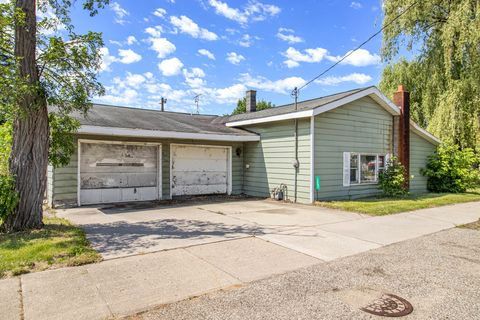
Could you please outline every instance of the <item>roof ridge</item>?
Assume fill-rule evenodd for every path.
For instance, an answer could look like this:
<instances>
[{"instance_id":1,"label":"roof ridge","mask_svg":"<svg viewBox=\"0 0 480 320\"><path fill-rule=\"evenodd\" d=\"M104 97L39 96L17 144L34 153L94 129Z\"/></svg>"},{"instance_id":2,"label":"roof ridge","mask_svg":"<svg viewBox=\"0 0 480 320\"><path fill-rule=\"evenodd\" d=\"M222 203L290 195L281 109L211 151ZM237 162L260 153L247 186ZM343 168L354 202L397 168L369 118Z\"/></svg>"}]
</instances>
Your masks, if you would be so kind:
<instances>
[{"instance_id":1,"label":"roof ridge","mask_svg":"<svg viewBox=\"0 0 480 320\"><path fill-rule=\"evenodd\" d=\"M208 114L200 114L184 112L170 111L164 111L153 109L142 108L136 107L132 107L117 105L106 104L100 103L92 103L92 106L96 106L114 108L121 108L133 110L147 111L151 112L160 113L178 114L185 115L199 116L210 117L217 117L220 115Z\"/></svg>"}]
</instances>

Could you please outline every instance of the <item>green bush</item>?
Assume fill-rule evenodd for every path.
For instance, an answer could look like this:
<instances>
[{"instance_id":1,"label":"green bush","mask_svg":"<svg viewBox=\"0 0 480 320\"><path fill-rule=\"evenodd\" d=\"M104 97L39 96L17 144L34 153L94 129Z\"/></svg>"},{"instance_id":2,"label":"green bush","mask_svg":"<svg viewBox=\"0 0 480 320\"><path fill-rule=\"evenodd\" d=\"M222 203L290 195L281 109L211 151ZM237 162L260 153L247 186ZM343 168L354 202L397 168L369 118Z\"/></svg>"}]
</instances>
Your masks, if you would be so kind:
<instances>
[{"instance_id":1,"label":"green bush","mask_svg":"<svg viewBox=\"0 0 480 320\"><path fill-rule=\"evenodd\" d=\"M385 196L392 196L390 197L406 195L408 191L405 187L405 170L404 166L400 163L396 157L393 157L388 160L387 165L384 171L379 173L379 186Z\"/></svg>"},{"instance_id":2,"label":"green bush","mask_svg":"<svg viewBox=\"0 0 480 320\"><path fill-rule=\"evenodd\" d=\"M18 195L14 189L14 180L11 176L7 175L0 175L0 227L7 217L7 216L11 214L17 205L19 200Z\"/></svg>"},{"instance_id":3,"label":"green bush","mask_svg":"<svg viewBox=\"0 0 480 320\"><path fill-rule=\"evenodd\" d=\"M429 191L436 192L446 192L459 193L464 192L468 189L475 187L480 178L480 174L478 169L479 157L473 150L468 148L461 150L457 145L449 144L444 144L439 146L435 154L429 157L427 163L426 168L421 171L423 175L428 178L427 187Z\"/></svg>"}]
</instances>

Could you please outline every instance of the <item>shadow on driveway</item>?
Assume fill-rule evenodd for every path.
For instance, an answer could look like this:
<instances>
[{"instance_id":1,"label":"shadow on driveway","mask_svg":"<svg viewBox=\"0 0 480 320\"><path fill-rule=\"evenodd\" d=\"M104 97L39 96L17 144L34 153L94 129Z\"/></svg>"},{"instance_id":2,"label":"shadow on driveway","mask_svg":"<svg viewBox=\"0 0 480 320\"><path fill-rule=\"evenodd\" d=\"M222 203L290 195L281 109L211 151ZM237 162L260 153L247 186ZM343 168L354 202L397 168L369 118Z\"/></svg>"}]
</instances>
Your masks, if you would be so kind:
<instances>
[{"instance_id":1,"label":"shadow on driveway","mask_svg":"<svg viewBox=\"0 0 480 320\"><path fill-rule=\"evenodd\" d=\"M179 219L165 219L159 220L133 223L122 221L110 223L94 224L86 224L81 227L85 229L88 238L92 243L93 247L107 258L111 257L128 255L187 246L209 242L231 239L253 235L263 235L264 231L261 227L250 225L230 225L222 223L206 221Z\"/></svg>"}]
</instances>

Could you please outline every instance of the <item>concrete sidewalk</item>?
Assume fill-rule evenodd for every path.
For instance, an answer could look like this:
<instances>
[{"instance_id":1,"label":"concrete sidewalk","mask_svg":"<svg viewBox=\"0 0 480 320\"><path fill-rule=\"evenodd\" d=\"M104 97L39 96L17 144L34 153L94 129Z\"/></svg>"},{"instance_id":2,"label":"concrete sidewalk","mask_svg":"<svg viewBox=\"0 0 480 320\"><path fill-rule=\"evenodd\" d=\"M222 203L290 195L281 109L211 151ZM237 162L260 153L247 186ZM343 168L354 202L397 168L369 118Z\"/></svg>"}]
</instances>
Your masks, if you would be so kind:
<instances>
[{"instance_id":1,"label":"concrete sidewalk","mask_svg":"<svg viewBox=\"0 0 480 320\"><path fill-rule=\"evenodd\" d=\"M478 220L480 216L480 202L461 204L380 217L361 217L357 219L343 219L342 212L320 219L312 219L312 214L321 214L312 207L291 207L300 211L298 217L301 221L292 226L292 214L287 214L285 220L281 220L281 211L258 212L258 214L231 212L221 214L262 228L263 232L257 236L231 239L159 252L114 259L91 265L34 273L15 278L0 280L0 319L103 319L130 314L164 304L185 299L215 290L233 288L252 281L380 247L389 244L433 233ZM205 206L204 210L214 210Z\"/></svg>"}]
</instances>

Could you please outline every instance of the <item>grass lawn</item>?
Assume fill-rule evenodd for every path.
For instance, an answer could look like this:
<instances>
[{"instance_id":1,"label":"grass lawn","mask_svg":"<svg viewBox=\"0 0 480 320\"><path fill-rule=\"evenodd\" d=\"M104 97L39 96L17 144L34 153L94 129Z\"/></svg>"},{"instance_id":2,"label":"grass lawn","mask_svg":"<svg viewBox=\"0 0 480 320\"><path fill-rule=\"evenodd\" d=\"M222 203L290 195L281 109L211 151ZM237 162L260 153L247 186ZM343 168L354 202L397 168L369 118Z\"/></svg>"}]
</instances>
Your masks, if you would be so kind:
<instances>
[{"instance_id":1,"label":"grass lawn","mask_svg":"<svg viewBox=\"0 0 480 320\"><path fill-rule=\"evenodd\" d=\"M347 201L322 201L316 202L316 205L331 208L362 213L377 216L392 214L402 212L435 207L458 203L476 201L480 201L480 189L476 189L465 193L454 194L452 193L433 193L414 195L398 198L369 198Z\"/></svg>"},{"instance_id":2,"label":"grass lawn","mask_svg":"<svg viewBox=\"0 0 480 320\"><path fill-rule=\"evenodd\" d=\"M66 266L75 266L100 261L101 257L95 250L90 247L90 243L86 238L84 232L79 228L70 224L67 220L53 217L54 218L44 218L45 227L41 230L37 230L8 234L0 233L0 277L12 276L30 272Z\"/></svg>"}]
</instances>

